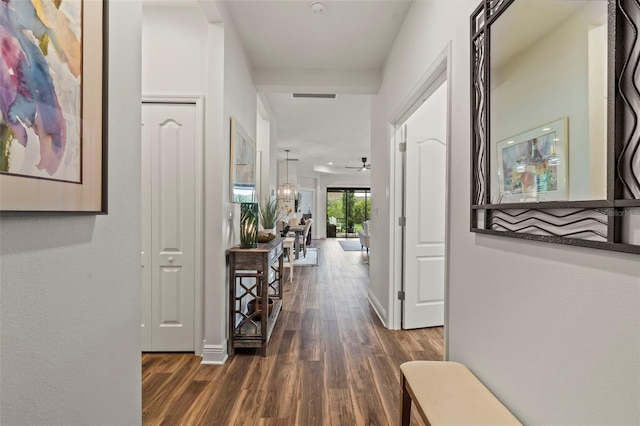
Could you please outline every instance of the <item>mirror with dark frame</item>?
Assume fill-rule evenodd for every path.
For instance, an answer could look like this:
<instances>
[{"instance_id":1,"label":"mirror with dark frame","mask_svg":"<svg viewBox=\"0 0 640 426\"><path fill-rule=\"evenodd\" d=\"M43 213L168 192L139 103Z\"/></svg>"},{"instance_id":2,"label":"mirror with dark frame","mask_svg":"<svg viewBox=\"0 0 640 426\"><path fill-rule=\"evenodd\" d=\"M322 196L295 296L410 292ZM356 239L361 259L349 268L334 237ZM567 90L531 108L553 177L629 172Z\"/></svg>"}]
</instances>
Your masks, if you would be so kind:
<instances>
[{"instance_id":1,"label":"mirror with dark frame","mask_svg":"<svg viewBox=\"0 0 640 426\"><path fill-rule=\"evenodd\" d=\"M640 43L636 29L640 24L640 5L631 0L485 0L471 16L472 175L471 228L474 232L636 253L640 252L640 92L635 83L640 54Z\"/></svg>"}]
</instances>

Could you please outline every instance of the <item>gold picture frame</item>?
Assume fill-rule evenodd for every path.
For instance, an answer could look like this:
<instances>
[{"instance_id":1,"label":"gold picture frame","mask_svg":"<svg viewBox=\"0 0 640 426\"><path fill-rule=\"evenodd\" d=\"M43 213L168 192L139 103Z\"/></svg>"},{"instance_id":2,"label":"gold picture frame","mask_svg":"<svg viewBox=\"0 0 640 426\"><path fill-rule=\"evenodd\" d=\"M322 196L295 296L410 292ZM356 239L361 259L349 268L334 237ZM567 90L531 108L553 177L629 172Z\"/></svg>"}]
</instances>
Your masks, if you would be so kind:
<instances>
[{"instance_id":1,"label":"gold picture frame","mask_svg":"<svg viewBox=\"0 0 640 426\"><path fill-rule=\"evenodd\" d=\"M11 101L1 112L0 131L0 213L5 214L48 213L79 213L94 214L107 213L107 32L107 0L64 0L56 7L54 2L36 2L32 0L1 2L9 19L1 28L9 36L16 67L0 70L5 75L0 77L7 83L0 88Z\"/></svg>"}]
</instances>

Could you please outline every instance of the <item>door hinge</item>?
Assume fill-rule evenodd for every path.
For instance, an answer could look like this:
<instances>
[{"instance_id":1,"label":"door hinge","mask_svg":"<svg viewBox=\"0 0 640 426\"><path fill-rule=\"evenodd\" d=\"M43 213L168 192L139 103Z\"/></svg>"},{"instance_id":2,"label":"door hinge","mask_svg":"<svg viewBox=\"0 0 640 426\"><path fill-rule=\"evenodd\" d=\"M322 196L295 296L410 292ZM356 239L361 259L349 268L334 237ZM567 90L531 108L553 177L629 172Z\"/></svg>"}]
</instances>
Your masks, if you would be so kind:
<instances>
[{"instance_id":1,"label":"door hinge","mask_svg":"<svg viewBox=\"0 0 640 426\"><path fill-rule=\"evenodd\" d=\"M406 226L406 217L399 217L398 222L399 226L403 227Z\"/></svg>"},{"instance_id":2,"label":"door hinge","mask_svg":"<svg viewBox=\"0 0 640 426\"><path fill-rule=\"evenodd\" d=\"M405 300L405 292L403 291L398 291L398 299L401 300Z\"/></svg>"},{"instance_id":3,"label":"door hinge","mask_svg":"<svg viewBox=\"0 0 640 426\"><path fill-rule=\"evenodd\" d=\"M399 143L399 152L406 152L407 147L407 143L405 142L401 142L403 143Z\"/></svg>"}]
</instances>

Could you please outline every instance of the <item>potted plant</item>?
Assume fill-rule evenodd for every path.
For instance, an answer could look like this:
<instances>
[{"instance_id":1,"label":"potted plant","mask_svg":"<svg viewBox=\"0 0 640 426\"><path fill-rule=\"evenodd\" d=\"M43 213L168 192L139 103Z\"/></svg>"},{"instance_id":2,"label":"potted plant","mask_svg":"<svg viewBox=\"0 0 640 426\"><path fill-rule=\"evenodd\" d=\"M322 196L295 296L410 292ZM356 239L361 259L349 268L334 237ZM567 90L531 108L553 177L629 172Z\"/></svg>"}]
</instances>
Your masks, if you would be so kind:
<instances>
[{"instance_id":1,"label":"potted plant","mask_svg":"<svg viewBox=\"0 0 640 426\"><path fill-rule=\"evenodd\" d=\"M259 241L266 242L276 237L275 231L276 223L284 218L285 212L280 206L277 199L274 198L264 197L259 207L259 221L263 229L258 236Z\"/></svg>"}]
</instances>

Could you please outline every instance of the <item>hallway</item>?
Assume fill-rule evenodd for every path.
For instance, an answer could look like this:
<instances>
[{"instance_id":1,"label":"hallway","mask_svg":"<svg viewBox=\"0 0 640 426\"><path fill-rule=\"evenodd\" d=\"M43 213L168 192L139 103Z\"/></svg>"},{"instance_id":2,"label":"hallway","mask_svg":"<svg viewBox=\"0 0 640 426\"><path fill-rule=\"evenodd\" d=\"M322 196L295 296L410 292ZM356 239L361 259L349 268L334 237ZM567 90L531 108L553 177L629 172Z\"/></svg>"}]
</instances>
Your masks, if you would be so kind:
<instances>
[{"instance_id":1,"label":"hallway","mask_svg":"<svg viewBox=\"0 0 640 426\"><path fill-rule=\"evenodd\" d=\"M143 424L148 425L329 425L391 425L399 423L399 405L400 389L399 364L411 359L441 360L444 352L442 327L409 331L392 331L384 328L367 300L368 269L364 252L344 252L336 240L329 239L316 242L319 249L319 267L295 267L293 281L284 285L284 306L269 345L269 356L265 358L246 352L238 354L222 366L200 365L200 358L189 354L142 354ZM420 424L414 411L412 424Z\"/></svg>"}]
</instances>

